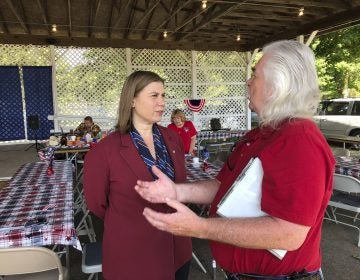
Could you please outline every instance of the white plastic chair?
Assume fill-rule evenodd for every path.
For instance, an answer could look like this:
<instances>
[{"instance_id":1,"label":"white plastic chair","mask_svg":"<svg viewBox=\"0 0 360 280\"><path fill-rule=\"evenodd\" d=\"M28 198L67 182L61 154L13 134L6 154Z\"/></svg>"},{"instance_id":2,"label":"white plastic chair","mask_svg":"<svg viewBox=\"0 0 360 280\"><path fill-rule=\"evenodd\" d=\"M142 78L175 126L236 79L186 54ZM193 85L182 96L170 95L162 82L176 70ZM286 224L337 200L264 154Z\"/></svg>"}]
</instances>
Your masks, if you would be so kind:
<instances>
[{"instance_id":1,"label":"white plastic chair","mask_svg":"<svg viewBox=\"0 0 360 280\"><path fill-rule=\"evenodd\" d=\"M0 279L9 280L60 280L67 279L67 270L62 265L58 255L50 249L42 247L19 247L15 248L8 248L0 249Z\"/></svg>"},{"instance_id":2,"label":"white plastic chair","mask_svg":"<svg viewBox=\"0 0 360 280\"><path fill-rule=\"evenodd\" d=\"M333 147L332 150L334 156L336 157L339 156L337 157L342 156L349 156L350 154L350 150L343 148Z\"/></svg>"},{"instance_id":3,"label":"white plastic chair","mask_svg":"<svg viewBox=\"0 0 360 280\"><path fill-rule=\"evenodd\" d=\"M98 273L102 272L102 243L100 242L95 242L91 243L87 243L83 248L82 261L82 272L90 275L87 280L91 280L95 275L97 280L98 278Z\"/></svg>"},{"instance_id":4,"label":"white plastic chair","mask_svg":"<svg viewBox=\"0 0 360 280\"><path fill-rule=\"evenodd\" d=\"M12 177L0 177L0 189L1 189L6 186L8 182Z\"/></svg>"},{"instance_id":5,"label":"white plastic chair","mask_svg":"<svg viewBox=\"0 0 360 280\"><path fill-rule=\"evenodd\" d=\"M351 224L343 221L338 221L338 216L344 216L352 219L355 224L360 212L360 180L350 176L338 174L334 174L334 192L328 204L332 213L330 215L327 211L327 217L323 218L329 220L357 229L359 231L359 235L358 242L357 246L360 247L360 228L354 224ZM343 213L338 212L339 208L354 213L354 215L350 215Z\"/></svg>"}]
</instances>

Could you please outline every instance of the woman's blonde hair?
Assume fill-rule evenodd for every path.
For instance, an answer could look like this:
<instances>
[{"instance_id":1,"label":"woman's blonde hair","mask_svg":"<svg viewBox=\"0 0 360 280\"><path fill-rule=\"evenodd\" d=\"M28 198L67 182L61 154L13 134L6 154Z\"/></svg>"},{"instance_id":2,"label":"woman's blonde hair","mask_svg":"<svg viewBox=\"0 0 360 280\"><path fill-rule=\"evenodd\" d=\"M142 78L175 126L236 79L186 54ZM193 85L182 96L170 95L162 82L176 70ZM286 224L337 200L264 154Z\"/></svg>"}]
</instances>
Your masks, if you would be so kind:
<instances>
[{"instance_id":1,"label":"woman's blonde hair","mask_svg":"<svg viewBox=\"0 0 360 280\"><path fill-rule=\"evenodd\" d=\"M263 48L263 55L266 55L266 60L264 66L265 88L271 93L263 109L259 113L262 125L270 125L273 127L277 127L279 123L285 119L300 118L311 118L316 111L320 98L320 93L315 63L315 58L311 49L306 45L296 41L285 40L272 43Z\"/></svg>"},{"instance_id":2,"label":"woman's blonde hair","mask_svg":"<svg viewBox=\"0 0 360 280\"><path fill-rule=\"evenodd\" d=\"M183 111L179 109L176 109L172 112L171 117L171 122L174 123L174 119L177 117L179 117L183 123L184 122L186 121L186 117Z\"/></svg>"},{"instance_id":3,"label":"woman's blonde hair","mask_svg":"<svg viewBox=\"0 0 360 280\"><path fill-rule=\"evenodd\" d=\"M131 129L133 125L132 118L132 108L133 100L138 94L141 91L148 85L153 82L160 82L164 84L164 80L157 74L153 72L147 71L136 71L129 75L125 81L122 89L118 108L118 112L117 123L114 130L124 133L128 133Z\"/></svg>"}]
</instances>

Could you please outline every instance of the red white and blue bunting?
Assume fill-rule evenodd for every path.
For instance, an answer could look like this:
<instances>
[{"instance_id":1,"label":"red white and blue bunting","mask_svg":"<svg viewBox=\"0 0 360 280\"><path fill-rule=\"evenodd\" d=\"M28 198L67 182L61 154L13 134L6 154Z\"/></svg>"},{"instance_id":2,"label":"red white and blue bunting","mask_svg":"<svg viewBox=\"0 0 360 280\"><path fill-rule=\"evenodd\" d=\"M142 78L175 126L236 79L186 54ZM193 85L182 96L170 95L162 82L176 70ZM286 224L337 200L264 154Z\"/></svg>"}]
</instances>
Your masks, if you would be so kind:
<instances>
[{"instance_id":1,"label":"red white and blue bunting","mask_svg":"<svg viewBox=\"0 0 360 280\"><path fill-rule=\"evenodd\" d=\"M196 112L200 112L203 108L205 104L205 99L185 99L184 102L191 111Z\"/></svg>"}]
</instances>

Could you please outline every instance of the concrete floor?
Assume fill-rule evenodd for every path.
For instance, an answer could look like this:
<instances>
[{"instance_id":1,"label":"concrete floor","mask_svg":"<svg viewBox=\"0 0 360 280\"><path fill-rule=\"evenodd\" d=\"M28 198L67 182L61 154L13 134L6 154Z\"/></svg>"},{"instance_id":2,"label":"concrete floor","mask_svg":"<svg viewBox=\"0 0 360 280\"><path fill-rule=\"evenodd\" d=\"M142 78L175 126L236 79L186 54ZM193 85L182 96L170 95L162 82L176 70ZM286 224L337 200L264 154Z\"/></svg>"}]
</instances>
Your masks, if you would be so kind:
<instances>
[{"instance_id":1,"label":"concrete floor","mask_svg":"<svg viewBox=\"0 0 360 280\"><path fill-rule=\"evenodd\" d=\"M323 257L322 269L326 280L360 280L360 248L356 246L359 236L359 232L352 228L325 221L323 227L322 247ZM0 146L0 177L11 177L14 172L24 163L38 161L37 154L34 148L30 148L27 152L25 149L29 145L13 145L11 146ZM214 275L212 265L212 258L208 246L207 241L203 240L193 239L193 250L207 271L207 273L203 273L193 258L189 280L201 280L214 279ZM70 279L77 280L84 280L89 276L81 272L81 252L71 248L70 251L71 262ZM95 225L98 237L102 236L102 222L94 218ZM223 274L218 270L216 270L216 279L224 279ZM89 241L85 239L81 239L82 243ZM357 222L357 226L360 226L360 222ZM357 156L359 152L354 152Z\"/></svg>"}]
</instances>

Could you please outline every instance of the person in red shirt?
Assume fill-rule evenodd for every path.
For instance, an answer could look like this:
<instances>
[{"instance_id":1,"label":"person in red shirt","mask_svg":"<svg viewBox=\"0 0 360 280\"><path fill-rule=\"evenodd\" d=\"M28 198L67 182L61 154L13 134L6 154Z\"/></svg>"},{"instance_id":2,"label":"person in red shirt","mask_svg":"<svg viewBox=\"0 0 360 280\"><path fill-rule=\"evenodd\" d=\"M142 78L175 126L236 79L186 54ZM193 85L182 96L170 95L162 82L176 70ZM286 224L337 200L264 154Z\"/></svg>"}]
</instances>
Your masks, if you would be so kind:
<instances>
[{"instance_id":1,"label":"person in red shirt","mask_svg":"<svg viewBox=\"0 0 360 280\"><path fill-rule=\"evenodd\" d=\"M226 272L228 279L322 279L320 242L323 217L332 191L335 160L325 138L312 120L320 98L313 52L307 45L294 41L277 41L264 47L262 57L256 65L254 74L247 82L249 93L249 107L259 115L260 126L248 132L238 144L215 179L182 184L174 184L154 166L153 170L159 179L154 182L138 181L135 188L141 196L151 202L166 203L176 210L172 213L160 213L145 207L143 212L150 224L161 230L182 236L190 236L209 240L213 256L219 266ZM226 218L218 216L216 212L219 202L233 184L250 159L258 156L262 164L263 174L261 186L261 198L257 201L266 216ZM211 204L210 218L199 217L182 203L198 203ZM288 251L281 260L271 253L270 249L282 249Z\"/></svg>"},{"instance_id":2,"label":"person in red shirt","mask_svg":"<svg viewBox=\"0 0 360 280\"><path fill-rule=\"evenodd\" d=\"M195 149L196 139L197 132L192 122L187 120L186 119L185 114L179 109L175 109L172 113L171 117L171 121L172 123L168 125L168 129L169 128L176 132L181 138L183 142L184 146L184 150L186 154L195 154L194 149Z\"/></svg>"}]
</instances>

